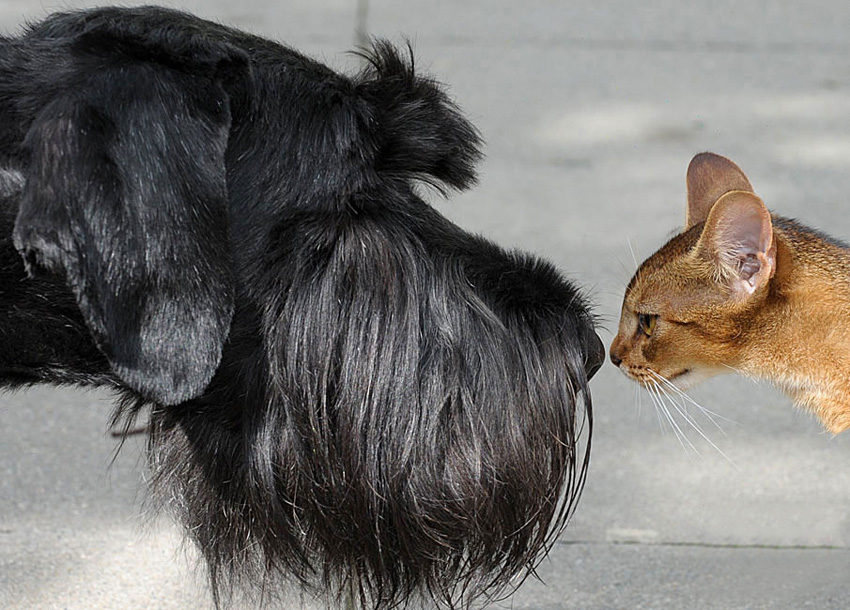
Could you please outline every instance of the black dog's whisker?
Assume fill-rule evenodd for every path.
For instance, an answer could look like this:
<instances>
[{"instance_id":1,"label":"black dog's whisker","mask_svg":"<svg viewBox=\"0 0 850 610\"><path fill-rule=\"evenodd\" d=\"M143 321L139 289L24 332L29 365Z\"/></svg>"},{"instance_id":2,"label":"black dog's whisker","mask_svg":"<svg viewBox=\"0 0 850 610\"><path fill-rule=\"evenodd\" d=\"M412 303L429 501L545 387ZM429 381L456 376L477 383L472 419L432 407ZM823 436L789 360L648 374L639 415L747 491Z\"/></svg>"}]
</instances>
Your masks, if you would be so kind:
<instances>
[{"instance_id":1,"label":"black dog's whisker","mask_svg":"<svg viewBox=\"0 0 850 610\"><path fill-rule=\"evenodd\" d=\"M481 137L434 80L414 72L412 50L403 55L385 41L374 41L361 74L340 75L284 46L175 11L147 7L58 14L31 26L20 37L0 39L0 305L0 382L9 387L42 382L111 387L120 397L111 426L117 439L146 432L153 502L176 516L206 562L216 605L226 605L236 591L253 591L263 606L278 599L281 586L293 582L329 602L384 609L417 601L453 609L504 595L533 571L572 515L587 476L592 420L588 382L605 356L582 292L551 265L529 254L507 251L450 223L416 194L422 182L446 192L474 185ZM146 410L147 425L135 423Z\"/></svg>"}]
</instances>

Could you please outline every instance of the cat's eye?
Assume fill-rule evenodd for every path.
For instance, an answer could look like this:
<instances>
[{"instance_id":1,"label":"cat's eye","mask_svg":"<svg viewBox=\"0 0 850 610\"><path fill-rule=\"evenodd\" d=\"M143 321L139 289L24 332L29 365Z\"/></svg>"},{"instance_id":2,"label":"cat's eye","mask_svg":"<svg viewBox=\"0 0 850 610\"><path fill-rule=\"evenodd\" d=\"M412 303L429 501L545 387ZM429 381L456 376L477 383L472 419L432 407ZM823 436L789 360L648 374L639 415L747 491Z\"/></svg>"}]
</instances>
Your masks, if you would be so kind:
<instances>
[{"instance_id":1,"label":"cat's eye","mask_svg":"<svg viewBox=\"0 0 850 610\"><path fill-rule=\"evenodd\" d=\"M647 337L651 337L655 329L658 317L657 315L649 314L638 314L638 326L640 331Z\"/></svg>"}]
</instances>

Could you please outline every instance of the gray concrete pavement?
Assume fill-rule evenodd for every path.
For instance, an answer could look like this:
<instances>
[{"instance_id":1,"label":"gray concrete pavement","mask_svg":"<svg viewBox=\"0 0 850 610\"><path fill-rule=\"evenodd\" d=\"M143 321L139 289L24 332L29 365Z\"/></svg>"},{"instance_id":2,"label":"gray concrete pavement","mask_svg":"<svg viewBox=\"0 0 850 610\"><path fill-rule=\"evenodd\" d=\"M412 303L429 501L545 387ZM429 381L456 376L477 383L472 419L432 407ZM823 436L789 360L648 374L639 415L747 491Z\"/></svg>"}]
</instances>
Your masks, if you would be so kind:
<instances>
[{"instance_id":1,"label":"gray concrete pavement","mask_svg":"<svg viewBox=\"0 0 850 610\"><path fill-rule=\"evenodd\" d=\"M802 4L785 0L703 2L600 0L593 3L475 0L462 3L368 0L368 32L414 43L420 65L438 76L483 133L488 144L478 189L434 204L466 228L549 257L589 290L605 323L604 341L612 339L624 287L638 260L647 256L684 222L684 170L693 153L708 149L730 156L741 165L771 209L850 239L850 6L834 0ZM682 443L626 379L608 365L592 381L596 420L591 471L575 518L539 571L544 583L529 581L513 596L492 608L603 610L850 609L850 435L831 437L772 388L732 377L714 380L692 393L697 401L724 417L717 427L699 415L705 436L684 427L688 440ZM105 395L66 390L39 389L0 397L0 608L208 608L209 598L191 567L191 549L180 550L179 538L168 522L144 520L141 448L132 440L111 464L115 443L105 435L109 406ZM341 68L355 65L346 54L356 39L354 0L196 2L180 6L285 41ZM39 18L60 3L7 0L0 6L0 28L13 31L24 18Z\"/></svg>"}]
</instances>

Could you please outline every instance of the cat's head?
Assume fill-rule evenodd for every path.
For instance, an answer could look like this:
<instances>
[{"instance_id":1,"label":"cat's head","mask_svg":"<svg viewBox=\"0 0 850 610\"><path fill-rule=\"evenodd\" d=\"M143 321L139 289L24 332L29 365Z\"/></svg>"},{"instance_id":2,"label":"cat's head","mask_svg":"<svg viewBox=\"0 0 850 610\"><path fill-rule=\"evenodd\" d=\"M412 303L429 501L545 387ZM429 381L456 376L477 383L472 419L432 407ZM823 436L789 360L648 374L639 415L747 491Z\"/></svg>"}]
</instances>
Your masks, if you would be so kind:
<instances>
[{"instance_id":1,"label":"cat's head","mask_svg":"<svg viewBox=\"0 0 850 610\"><path fill-rule=\"evenodd\" d=\"M626 290L618 333L610 349L611 361L628 376L645 386L664 384L664 378L683 390L710 376L731 370L738 365L749 336L748 320L766 297L776 266L776 251L770 214L756 195L744 173L728 159L711 153L701 153L691 161L687 174L688 203L685 230L667 243L640 266Z\"/></svg>"}]
</instances>

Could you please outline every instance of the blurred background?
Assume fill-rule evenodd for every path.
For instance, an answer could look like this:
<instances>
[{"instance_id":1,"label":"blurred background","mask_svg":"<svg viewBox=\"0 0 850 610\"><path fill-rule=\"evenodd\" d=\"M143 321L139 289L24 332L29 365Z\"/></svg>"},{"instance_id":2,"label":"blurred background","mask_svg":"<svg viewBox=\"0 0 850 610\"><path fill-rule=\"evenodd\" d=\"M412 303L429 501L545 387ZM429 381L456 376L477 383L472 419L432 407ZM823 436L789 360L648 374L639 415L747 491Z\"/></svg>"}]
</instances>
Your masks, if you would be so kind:
<instances>
[{"instance_id":1,"label":"blurred background","mask_svg":"<svg viewBox=\"0 0 850 610\"><path fill-rule=\"evenodd\" d=\"M788 0L634 1L469 0L465 2L399 0L187 1L170 5L281 41L341 70L355 71L359 64L348 52L370 35L412 42L419 69L437 77L485 136L486 152L476 189L432 202L458 224L507 246L527 249L549 259L586 289L602 322L602 338L608 345L615 334L623 291L636 266L682 226L685 214L685 169L694 153L710 149L736 160L771 209L848 240L850 232L850 4L833 1L801 3ZM717 414L715 422L691 409L699 430L674 414L677 429L609 363L592 381L595 421L590 473L575 518L540 569L515 595L489 608L605 610L612 609L850 609L850 433L832 437L773 388L731 376L714 380L691 393L696 401ZM38 389L0 396L0 608L211 608L194 555L167 519L148 519L144 505L142 440L130 439L116 457L117 441L108 435L109 396L67 389ZM0 31L10 36L54 10L90 6L97 3L5 0L0 5ZM311 607L294 596L291 608Z\"/></svg>"}]
</instances>

